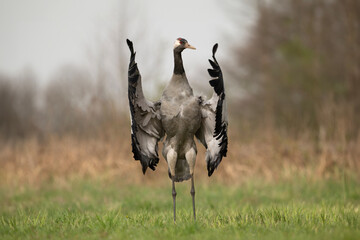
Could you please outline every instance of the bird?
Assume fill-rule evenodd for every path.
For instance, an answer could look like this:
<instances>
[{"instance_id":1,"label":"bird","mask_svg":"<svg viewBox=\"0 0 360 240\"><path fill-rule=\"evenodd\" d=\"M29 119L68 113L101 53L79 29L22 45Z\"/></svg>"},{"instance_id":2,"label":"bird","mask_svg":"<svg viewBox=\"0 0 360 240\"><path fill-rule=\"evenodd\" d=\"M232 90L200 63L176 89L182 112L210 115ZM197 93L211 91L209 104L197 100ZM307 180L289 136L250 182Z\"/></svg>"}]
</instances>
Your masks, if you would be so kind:
<instances>
[{"instance_id":1,"label":"bird","mask_svg":"<svg viewBox=\"0 0 360 240\"><path fill-rule=\"evenodd\" d=\"M198 139L206 149L205 159L207 166L208 176L211 176L227 153L228 145L228 138L227 134L228 124L223 74L215 55L218 48L217 42L212 48L212 57L209 61L211 68L207 70L211 77L210 84L214 91L210 100L203 96L195 96L187 78L183 64L182 53L185 49L196 49L183 38L177 38L173 46L174 62L173 76L165 88L159 101L152 102L146 99L143 93L141 76L135 58L136 53L133 46L133 42L128 39L126 40L130 51L130 61L128 71L128 95L131 124L131 143L134 160L140 161L144 176L147 168L155 170L159 161L158 148L159 141L163 142L162 154L168 164L168 174L172 184L173 210L173 219L176 223L176 195L175 182L181 182L191 179L191 188L190 193L192 197L193 217L196 221L194 174L197 150L194 138Z\"/></svg>"}]
</instances>

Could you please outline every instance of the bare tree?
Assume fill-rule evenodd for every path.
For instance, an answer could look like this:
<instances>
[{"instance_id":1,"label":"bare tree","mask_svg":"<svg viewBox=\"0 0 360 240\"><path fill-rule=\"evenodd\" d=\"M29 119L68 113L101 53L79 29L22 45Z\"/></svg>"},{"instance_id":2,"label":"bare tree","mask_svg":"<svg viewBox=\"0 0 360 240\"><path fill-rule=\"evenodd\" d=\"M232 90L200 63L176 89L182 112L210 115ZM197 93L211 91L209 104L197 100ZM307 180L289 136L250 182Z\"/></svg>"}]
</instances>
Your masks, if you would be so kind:
<instances>
[{"instance_id":1,"label":"bare tree","mask_svg":"<svg viewBox=\"0 0 360 240\"><path fill-rule=\"evenodd\" d=\"M35 119L37 112L36 103L37 89L35 76L30 70L22 74L19 78L0 76L0 135L7 138L12 137L24 137L30 134L34 134L37 130L37 127Z\"/></svg>"}]
</instances>

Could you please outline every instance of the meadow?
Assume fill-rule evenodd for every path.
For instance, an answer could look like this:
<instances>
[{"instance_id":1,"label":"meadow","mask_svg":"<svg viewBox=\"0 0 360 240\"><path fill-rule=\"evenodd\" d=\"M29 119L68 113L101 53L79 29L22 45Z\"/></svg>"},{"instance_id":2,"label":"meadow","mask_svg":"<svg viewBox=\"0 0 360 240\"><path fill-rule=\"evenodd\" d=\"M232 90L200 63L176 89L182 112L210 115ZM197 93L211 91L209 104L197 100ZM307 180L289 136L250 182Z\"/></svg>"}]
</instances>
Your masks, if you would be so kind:
<instances>
[{"instance_id":1,"label":"meadow","mask_svg":"<svg viewBox=\"0 0 360 240\"><path fill-rule=\"evenodd\" d=\"M148 186L130 185L114 182L110 182L87 179L73 179L61 184L53 182L36 187L24 187L16 189L3 186L0 191L1 216L0 223L0 231L1 239L187 239L353 239L360 239L360 215L359 211L360 193L357 180L349 179L340 181L332 180L310 182L303 178L295 178L291 181L284 181L276 183L267 183L263 180L253 179L236 186L221 184L198 184L196 190L197 218L195 223L192 218L191 199L188 184L177 184L177 221L174 225L172 218L172 201L170 184L164 184Z\"/></svg>"},{"instance_id":2,"label":"meadow","mask_svg":"<svg viewBox=\"0 0 360 240\"><path fill-rule=\"evenodd\" d=\"M317 144L303 139L285 138L273 135L264 137L261 141L257 138L239 141L238 131L232 131L230 137L230 147L228 155L211 178L207 177L203 148L199 148L195 177L197 216L197 221L193 222L190 189L190 182L177 184L177 223L173 224L172 207L171 183L167 175L167 165L162 158L155 172L149 170L144 177L141 171L140 164L132 159L130 144L120 135L112 135L85 139L68 136L42 138L31 138L20 141L1 142L0 156L2 167L0 171L0 239L170 239L218 239L222 238L235 239L360 239L360 199L359 176L356 171L359 167L357 142L347 143L344 148L341 142L324 141Z\"/></svg>"},{"instance_id":3,"label":"meadow","mask_svg":"<svg viewBox=\"0 0 360 240\"><path fill-rule=\"evenodd\" d=\"M139 162L133 160L129 141L120 134L111 134L90 138L85 138L70 136L49 136L45 138L29 138L21 140L1 142L0 159L2 166L0 170L0 239L170 239L223 239L360 239L360 201L358 147L358 142L324 141L316 142L304 138L286 138L279 135L263 134L263 137L241 139L239 130L230 131L230 146L228 155L210 179L207 174L204 158L204 148L199 147L195 176L197 221L193 222L190 189L190 182L177 184L177 223L173 224L172 207L171 183L167 175L167 165L162 157L155 172L148 170L144 177ZM126 128L128 123L124 123L121 127Z\"/></svg>"}]
</instances>

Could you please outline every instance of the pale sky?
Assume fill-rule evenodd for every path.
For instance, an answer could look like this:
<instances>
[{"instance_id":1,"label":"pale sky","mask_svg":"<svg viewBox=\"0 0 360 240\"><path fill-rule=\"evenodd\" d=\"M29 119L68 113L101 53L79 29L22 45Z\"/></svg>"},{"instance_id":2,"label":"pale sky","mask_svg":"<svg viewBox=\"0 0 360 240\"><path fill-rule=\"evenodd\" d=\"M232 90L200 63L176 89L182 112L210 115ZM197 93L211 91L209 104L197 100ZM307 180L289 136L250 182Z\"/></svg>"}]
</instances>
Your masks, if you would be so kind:
<instances>
[{"instance_id":1,"label":"pale sky","mask_svg":"<svg viewBox=\"0 0 360 240\"><path fill-rule=\"evenodd\" d=\"M87 60L87 51L92 48L98 39L114 30L125 13L125 22L132 23L126 26L124 35L133 40L138 54L139 68L146 74L147 69L141 69L141 62L151 61L151 54L157 54L156 48L151 48L152 44L158 42L163 44L164 73L171 76L173 62L172 57L172 47L176 37L184 37L193 45L197 47L197 51L184 53L185 69L191 73L197 70L191 66L198 65L206 70L208 64L207 60L211 55L211 48L214 43L219 42L219 56L225 58L225 52L231 41L239 41L224 34L231 32L234 26L226 15L226 9L221 5L222 1L210 0L184 0L180 1L158 0L149 1L143 0L122 1L117 0L0 0L0 73L15 75L27 68L31 68L41 81L47 81L59 67L65 64L84 65ZM139 36L141 32L141 41L136 41ZM127 48L124 38L123 46ZM244 38L247 31L243 31ZM146 54L141 56L141 52Z\"/></svg>"}]
</instances>

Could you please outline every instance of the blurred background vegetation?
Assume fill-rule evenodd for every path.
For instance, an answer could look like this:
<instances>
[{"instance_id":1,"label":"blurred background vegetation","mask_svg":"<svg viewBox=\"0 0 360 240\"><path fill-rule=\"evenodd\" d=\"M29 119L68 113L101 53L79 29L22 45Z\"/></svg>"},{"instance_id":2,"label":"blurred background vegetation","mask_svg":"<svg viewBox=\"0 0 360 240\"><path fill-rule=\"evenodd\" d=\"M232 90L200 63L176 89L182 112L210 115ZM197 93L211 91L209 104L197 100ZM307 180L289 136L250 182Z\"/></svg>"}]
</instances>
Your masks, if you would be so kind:
<instances>
[{"instance_id":1,"label":"blurred background vegetation","mask_svg":"<svg viewBox=\"0 0 360 240\"><path fill-rule=\"evenodd\" d=\"M244 42L227 41L226 32L220 46L229 52L219 57L226 83L229 118L229 156L224 159L212 181L222 181L228 183L240 182L248 176L261 176L269 180L289 178L294 174L302 174L309 178L343 177L345 172L358 176L360 166L360 1L356 0L281 0L277 1L249 1L248 5L256 14L254 22L249 28L250 34ZM77 176L90 177L94 176L142 183L162 181L167 178L166 165L162 159L156 173L148 172L146 177L142 176L140 165L132 159L130 144L130 127L127 100L127 77L128 53L125 40L128 36L120 32L113 44L98 48L92 58L93 65L89 68L70 65L61 67L45 85L39 85L35 73L30 70L25 71L16 77L0 74L0 146L1 182L5 184L26 183ZM227 1L219 11L228 11L229 20L240 28L242 20L240 6L236 1ZM200 180L206 178L203 147L198 146L200 150L197 163L197 174ZM148 69L164 63L160 55L149 59ZM152 96L159 96L164 88L160 82L151 82L155 87ZM211 92L209 85L194 85L197 92ZM143 81L153 81L159 73L154 70ZM145 44L146 40L139 35L135 45ZM127 26L126 21L119 23L119 30ZM233 29L234 36L240 29Z\"/></svg>"}]
</instances>

